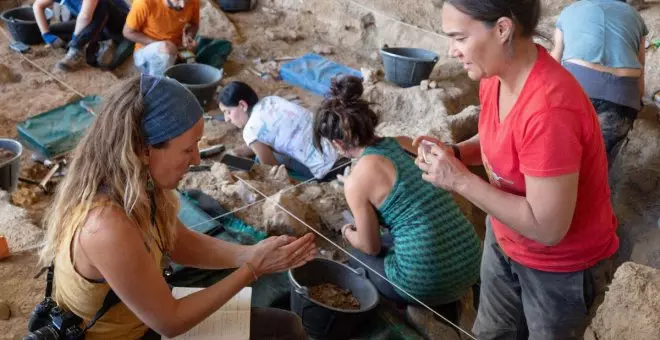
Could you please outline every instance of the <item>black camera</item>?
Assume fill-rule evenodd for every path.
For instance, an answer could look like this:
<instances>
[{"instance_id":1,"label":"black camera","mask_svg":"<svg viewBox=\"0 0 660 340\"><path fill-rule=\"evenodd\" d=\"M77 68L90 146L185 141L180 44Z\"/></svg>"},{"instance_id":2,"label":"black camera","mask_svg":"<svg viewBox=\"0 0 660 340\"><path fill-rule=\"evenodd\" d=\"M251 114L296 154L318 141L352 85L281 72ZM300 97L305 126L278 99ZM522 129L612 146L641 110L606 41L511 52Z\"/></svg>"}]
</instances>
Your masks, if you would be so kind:
<instances>
[{"instance_id":1,"label":"black camera","mask_svg":"<svg viewBox=\"0 0 660 340\"><path fill-rule=\"evenodd\" d=\"M28 322L28 329L30 333L22 339L25 340L83 340L85 337L83 329L80 326L82 319L74 314L70 312L62 310L55 302L52 298L48 297L36 306L32 313Z\"/></svg>"}]
</instances>

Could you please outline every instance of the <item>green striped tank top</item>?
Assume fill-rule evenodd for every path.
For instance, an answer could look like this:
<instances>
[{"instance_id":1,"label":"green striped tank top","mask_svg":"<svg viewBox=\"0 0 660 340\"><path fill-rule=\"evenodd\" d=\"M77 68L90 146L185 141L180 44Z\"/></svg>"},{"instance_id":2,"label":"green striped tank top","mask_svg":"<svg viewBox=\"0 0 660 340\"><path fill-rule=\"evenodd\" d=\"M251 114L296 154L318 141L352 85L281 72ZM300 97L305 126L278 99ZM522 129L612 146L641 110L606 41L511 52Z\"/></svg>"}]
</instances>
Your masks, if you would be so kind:
<instances>
[{"instance_id":1,"label":"green striped tank top","mask_svg":"<svg viewBox=\"0 0 660 340\"><path fill-rule=\"evenodd\" d=\"M366 148L362 155L380 155L390 160L396 171L396 180L389 195L377 210L380 223L390 230L394 244L385 256L385 270L386 276L404 290L426 303L435 305L457 301L478 280L481 255L481 243L471 224L462 213L449 192L437 188L422 179L422 171L415 165L414 161L393 138L384 138L376 144ZM399 292L405 298L409 300L408 296Z\"/></svg>"}]
</instances>

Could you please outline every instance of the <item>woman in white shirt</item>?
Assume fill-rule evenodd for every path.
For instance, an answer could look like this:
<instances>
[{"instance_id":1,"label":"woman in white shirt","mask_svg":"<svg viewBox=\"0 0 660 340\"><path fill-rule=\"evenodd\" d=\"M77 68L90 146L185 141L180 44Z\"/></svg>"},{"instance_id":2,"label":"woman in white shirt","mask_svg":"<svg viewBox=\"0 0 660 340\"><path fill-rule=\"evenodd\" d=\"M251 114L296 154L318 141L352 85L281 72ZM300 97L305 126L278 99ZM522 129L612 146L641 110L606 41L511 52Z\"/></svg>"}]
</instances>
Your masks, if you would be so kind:
<instances>
[{"instance_id":1,"label":"woman in white shirt","mask_svg":"<svg viewBox=\"0 0 660 340\"><path fill-rule=\"evenodd\" d=\"M223 113L226 121L243 130L243 138L246 145L238 147L233 150L237 156L248 157L255 155L262 164L275 165L283 164L299 178L306 179L315 178L322 181L333 179L344 170L340 165L349 164L348 160L340 159L328 140L322 142L322 151L315 149L313 142L313 113L298 105L278 96L268 96L260 99L250 86L242 82L234 81L223 88L218 98L219 106Z\"/></svg>"}]
</instances>

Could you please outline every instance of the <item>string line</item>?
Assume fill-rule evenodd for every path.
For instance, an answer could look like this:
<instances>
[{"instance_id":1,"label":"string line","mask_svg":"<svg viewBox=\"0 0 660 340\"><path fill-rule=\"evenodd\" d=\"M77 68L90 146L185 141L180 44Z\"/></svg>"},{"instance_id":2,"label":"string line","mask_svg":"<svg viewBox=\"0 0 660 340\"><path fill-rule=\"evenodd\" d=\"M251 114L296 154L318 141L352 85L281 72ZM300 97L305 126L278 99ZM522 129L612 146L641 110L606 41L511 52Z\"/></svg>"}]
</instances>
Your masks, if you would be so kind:
<instances>
[{"instance_id":1,"label":"string line","mask_svg":"<svg viewBox=\"0 0 660 340\"><path fill-rule=\"evenodd\" d=\"M452 322L406 291L396 284L366 264L336 243L312 227L280 204L276 203L277 206L293 218L304 225L316 234L320 236L331 244L362 265L370 270L381 278L389 283L394 287L398 289L420 305L426 308L439 317L472 339L476 340L475 337ZM265 196L260 191L246 181L238 177L238 180L242 182L260 195Z\"/></svg>"},{"instance_id":2,"label":"string line","mask_svg":"<svg viewBox=\"0 0 660 340\"><path fill-rule=\"evenodd\" d=\"M81 97L81 99L85 95L78 91L74 88L52 74L31 60L21 53L17 53L20 57L45 74L62 85L75 94ZM11 44L12 39L4 29L0 26L0 31L8 40Z\"/></svg>"},{"instance_id":3,"label":"string line","mask_svg":"<svg viewBox=\"0 0 660 340\"><path fill-rule=\"evenodd\" d=\"M203 222L201 222L189 227L191 229L222 218L233 214L240 211L244 210L248 208L264 201L271 197L275 196L277 194L270 196L270 197L259 192L257 192L262 198L256 201L226 213L219 215L208 220ZM305 184L311 183L316 180L316 178L312 178L281 190L277 193L286 192L294 189ZM337 166L329 171L330 172L337 170L355 161L352 160ZM240 178L234 175L233 175L235 178ZM253 186L247 185L251 187Z\"/></svg>"}]
</instances>

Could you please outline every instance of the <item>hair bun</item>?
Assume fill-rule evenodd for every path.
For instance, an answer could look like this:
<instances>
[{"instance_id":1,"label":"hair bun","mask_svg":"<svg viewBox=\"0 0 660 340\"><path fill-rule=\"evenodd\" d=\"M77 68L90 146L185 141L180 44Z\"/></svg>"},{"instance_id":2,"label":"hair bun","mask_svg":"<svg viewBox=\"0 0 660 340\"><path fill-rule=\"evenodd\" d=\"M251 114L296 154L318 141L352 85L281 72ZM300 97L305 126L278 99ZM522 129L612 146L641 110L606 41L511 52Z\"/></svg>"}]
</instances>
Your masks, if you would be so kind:
<instances>
[{"instance_id":1,"label":"hair bun","mask_svg":"<svg viewBox=\"0 0 660 340\"><path fill-rule=\"evenodd\" d=\"M360 99L363 93L364 89L361 78L354 76L347 75L333 78L331 83L330 92L331 97L337 98L343 102L348 103L354 102Z\"/></svg>"}]
</instances>

